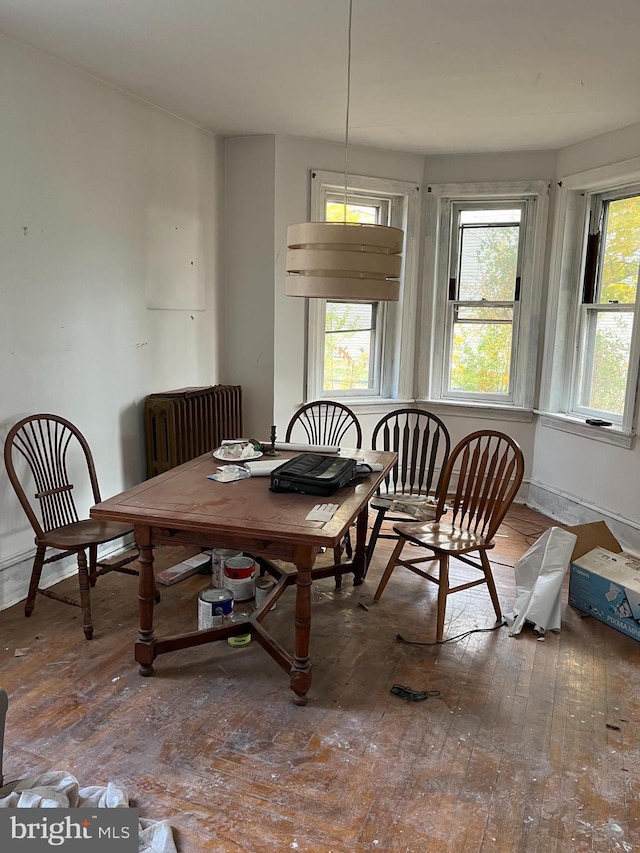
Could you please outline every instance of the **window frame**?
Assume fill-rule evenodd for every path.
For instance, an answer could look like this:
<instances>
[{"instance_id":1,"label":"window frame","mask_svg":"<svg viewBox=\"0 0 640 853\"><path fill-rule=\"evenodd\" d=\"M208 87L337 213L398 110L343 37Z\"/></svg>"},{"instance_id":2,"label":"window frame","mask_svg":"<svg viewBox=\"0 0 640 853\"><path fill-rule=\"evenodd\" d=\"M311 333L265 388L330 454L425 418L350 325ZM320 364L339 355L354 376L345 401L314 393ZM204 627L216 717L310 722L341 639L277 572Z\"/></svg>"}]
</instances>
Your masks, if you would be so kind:
<instances>
[{"instance_id":1,"label":"window frame","mask_svg":"<svg viewBox=\"0 0 640 853\"><path fill-rule=\"evenodd\" d=\"M624 412L619 421L607 417L613 424L608 427L586 425L586 417L601 417L602 413L577 407L574 402L577 391L577 359L576 350L581 332L580 315L583 302L584 272L590 213L595 198L607 200L637 193L631 191L640 188L640 157L564 177L559 181L553 236L550 271L550 285L547 316L548 335L545 344L541 387L540 414L544 425L631 449L635 440L638 405L638 388L640 353L640 300L636 297Z\"/></svg>"},{"instance_id":2,"label":"window frame","mask_svg":"<svg viewBox=\"0 0 640 853\"><path fill-rule=\"evenodd\" d=\"M532 411L535 399L539 326L550 184L547 180L521 182L492 182L430 185L427 189L427 250L425 258L425 297L423 305L423 328L432 328L431 341L421 354L418 383L426 402L490 408L498 410L519 410ZM512 207L521 204L523 212L519 242L520 287L518 300L514 300L513 331L511 360L510 391L507 395L452 391L447 386L449 373L452 307L449 298L449 272L451 261L457 251L453 243L457 242L456 211L463 209L489 209L503 206Z\"/></svg>"},{"instance_id":3,"label":"window frame","mask_svg":"<svg viewBox=\"0 0 640 853\"><path fill-rule=\"evenodd\" d=\"M401 228L405 235L400 282L399 302L378 302L376 339L378 381L376 388L324 391L324 348L327 299L309 299L307 319L307 365L305 398L307 402L316 399L336 399L362 403L412 396L415 343L415 324L417 297L417 250L420 219L419 186L408 182L355 175L348 175L347 203L359 199L380 202L388 206L390 225ZM311 221L324 221L327 200L344 201L344 173L316 170L311 171Z\"/></svg>"},{"instance_id":4,"label":"window frame","mask_svg":"<svg viewBox=\"0 0 640 853\"><path fill-rule=\"evenodd\" d=\"M582 239L583 257L577 288L578 293L575 343L573 353L570 387L568 391L568 414L583 417L608 419L618 428L625 432L630 432L633 416L627 417L634 406L635 390L638 378L638 361L640 328L637 292L634 304L628 303L607 304L597 301L601 286L601 262L604 244L599 241L596 265L592 273L593 299L587 302L585 289L588 285L586 281L590 264L588 249L589 241L594 233L601 233L606 223L603 214L604 206L610 202L632 196L640 196L640 184L635 184L612 190L585 192L586 220L583 227ZM589 325L600 316L612 313L632 315L632 327L624 407L621 415L581 404L584 372L593 372L593 359L585 357L587 350L593 355L593 346L589 340ZM598 221L598 230L593 230L593 221Z\"/></svg>"}]
</instances>

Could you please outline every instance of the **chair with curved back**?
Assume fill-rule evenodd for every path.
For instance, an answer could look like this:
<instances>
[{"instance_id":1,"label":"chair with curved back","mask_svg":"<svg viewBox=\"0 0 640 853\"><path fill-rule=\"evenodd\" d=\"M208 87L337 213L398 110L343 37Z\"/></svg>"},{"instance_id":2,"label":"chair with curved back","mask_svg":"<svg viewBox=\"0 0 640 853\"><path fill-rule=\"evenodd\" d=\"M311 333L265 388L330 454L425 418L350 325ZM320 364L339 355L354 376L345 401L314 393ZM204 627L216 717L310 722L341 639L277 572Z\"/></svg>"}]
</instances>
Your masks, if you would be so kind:
<instances>
[{"instance_id":1,"label":"chair with curved back","mask_svg":"<svg viewBox=\"0 0 640 853\"><path fill-rule=\"evenodd\" d=\"M432 413L417 408L407 407L395 410L380 419L373 430L371 444L373 450L395 451L398 455L397 461L378 489L377 495L370 502L370 508L377 512L367 546L367 565L369 565L378 539L397 539L395 533L389 532L381 533L384 521L399 522L407 520L407 515L390 512L390 505L395 500L410 498L414 501L438 495L441 481L451 444L449 432L442 420Z\"/></svg>"},{"instance_id":2,"label":"chair with curved back","mask_svg":"<svg viewBox=\"0 0 640 853\"><path fill-rule=\"evenodd\" d=\"M347 406L339 402L327 400L312 401L303 406L292 416L287 427L285 438L286 442L302 443L321 446L346 446L358 449L362 448L362 429L355 413ZM351 557L353 549L348 531L341 545L334 548L334 561L340 563L343 550ZM341 586L341 575L336 575L336 588Z\"/></svg>"},{"instance_id":3,"label":"chair with curved back","mask_svg":"<svg viewBox=\"0 0 640 853\"><path fill-rule=\"evenodd\" d=\"M82 608L85 638L91 639L93 634L90 600L90 586L94 586L98 576L114 570L136 575L138 570L125 568L138 555L107 563L98 562L98 546L131 533L131 527L125 524L99 521L80 517L73 494L84 489L92 495L94 504L100 502L101 498L92 454L86 439L74 425L62 417L51 414L38 414L22 419L11 428L5 441L4 458L9 479L35 533L36 551L25 609L26 617L33 613L37 593ZM43 566L76 553L79 580L80 602L39 587ZM46 558L49 548L57 552Z\"/></svg>"},{"instance_id":4,"label":"chair with curved back","mask_svg":"<svg viewBox=\"0 0 640 853\"><path fill-rule=\"evenodd\" d=\"M303 406L292 416L287 427L285 442L300 442L313 445L330 446L339 446L343 445L360 449L362 445L362 430L359 422L353 411L345 405L335 401L322 400L311 402Z\"/></svg>"},{"instance_id":5,"label":"chair with curved back","mask_svg":"<svg viewBox=\"0 0 640 853\"><path fill-rule=\"evenodd\" d=\"M400 565L438 585L436 642L443 640L446 602L449 595L483 583L487 584L497 619L501 619L501 611L487 551L494 547L494 537L522 482L524 471L523 453L515 440L500 432L485 430L472 433L461 440L450 454L442 479L435 519L432 523L403 523L393 526L399 539L377 588L374 599L379 600L394 569ZM479 570L482 576L452 587L449 582L449 562L451 557ZM425 556L409 559L400 559L406 542L432 552ZM437 577L420 567L421 563L438 561L439 567ZM450 512L450 522L444 524L441 520L445 512ZM465 556L472 552L478 552L479 562Z\"/></svg>"}]
</instances>

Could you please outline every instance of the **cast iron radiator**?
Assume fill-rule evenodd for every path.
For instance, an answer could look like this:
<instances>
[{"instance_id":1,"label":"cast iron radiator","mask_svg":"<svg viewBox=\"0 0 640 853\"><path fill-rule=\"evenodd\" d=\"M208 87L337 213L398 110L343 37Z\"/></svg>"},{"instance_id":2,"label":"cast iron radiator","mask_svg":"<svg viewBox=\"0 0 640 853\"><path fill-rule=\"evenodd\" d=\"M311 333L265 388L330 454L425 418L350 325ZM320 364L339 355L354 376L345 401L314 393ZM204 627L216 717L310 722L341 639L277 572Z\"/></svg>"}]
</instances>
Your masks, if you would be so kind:
<instances>
[{"instance_id":1,"label":"cast iron radiator","mask_svg":"<svg viewBox=\"0 0 640 853\"><path fill-rule=\"evenodd\" d=\"M242 437L242 390L240 385L217 385L205 387L193 387L149 395L145 399L145 429L147 477L152 477L218 447L223 439Z\"/></svg>"}]
</instances>

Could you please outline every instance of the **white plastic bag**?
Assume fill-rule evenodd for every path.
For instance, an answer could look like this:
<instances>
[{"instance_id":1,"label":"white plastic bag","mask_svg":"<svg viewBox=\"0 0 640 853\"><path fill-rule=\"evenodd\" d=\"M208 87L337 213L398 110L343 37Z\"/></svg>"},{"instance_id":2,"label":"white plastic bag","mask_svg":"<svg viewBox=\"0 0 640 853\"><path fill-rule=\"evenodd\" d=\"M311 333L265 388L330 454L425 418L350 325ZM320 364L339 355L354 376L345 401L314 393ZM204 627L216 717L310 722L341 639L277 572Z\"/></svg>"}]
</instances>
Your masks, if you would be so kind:
<instances>
[{"instance_id":1,"label":"white plastic bag","mask_svg":"<svg viewBox=\"0 0 640 853\"><path fill-rule=\"evenodd\" d=\"M561 596L563 582L577 538L575 534L558 527L551 527L536 541L518 561L514 567L516 583L516 597L513 613L504 616L510 628L510 636L518 635L526 621L532 623L536 632L543 634L546 630L559 631L561 624Z\"/></svg>"}]
</instances>

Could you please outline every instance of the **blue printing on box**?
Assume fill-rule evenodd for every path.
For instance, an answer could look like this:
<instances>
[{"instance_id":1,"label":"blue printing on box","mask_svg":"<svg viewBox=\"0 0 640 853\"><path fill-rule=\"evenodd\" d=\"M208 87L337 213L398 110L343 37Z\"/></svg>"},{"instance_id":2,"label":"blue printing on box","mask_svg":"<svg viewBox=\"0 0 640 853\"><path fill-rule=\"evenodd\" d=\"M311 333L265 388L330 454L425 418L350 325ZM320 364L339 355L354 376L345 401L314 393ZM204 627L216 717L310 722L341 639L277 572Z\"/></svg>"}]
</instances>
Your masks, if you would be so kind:
<instances>
[{"instance_id":1,"label":"blue printing on box","mask_svg":"<svg viewBox=\"0 0 640 853\"><path fill-rule=\"evenodd\" d=\"M636 640L640 640L640 620L634 619L634 612L637 612L637 603L638 593L628 589L621 578L612 579L605 577L577 563L572 563L570 571L569 596L568 600L569 604ZM632 571L628 582L632 581Z\"/></svg>"}]
</instances>

